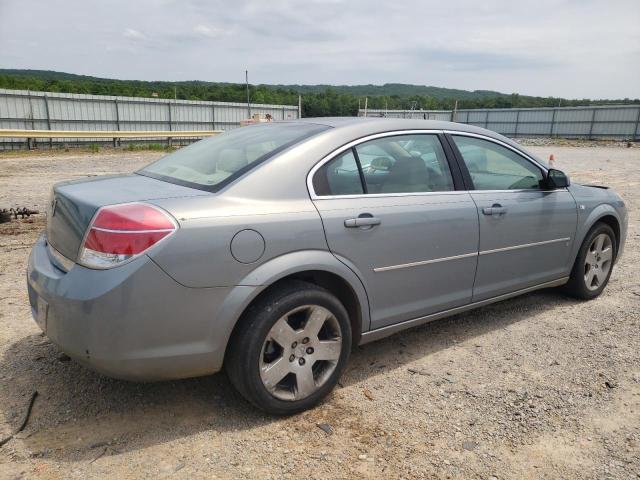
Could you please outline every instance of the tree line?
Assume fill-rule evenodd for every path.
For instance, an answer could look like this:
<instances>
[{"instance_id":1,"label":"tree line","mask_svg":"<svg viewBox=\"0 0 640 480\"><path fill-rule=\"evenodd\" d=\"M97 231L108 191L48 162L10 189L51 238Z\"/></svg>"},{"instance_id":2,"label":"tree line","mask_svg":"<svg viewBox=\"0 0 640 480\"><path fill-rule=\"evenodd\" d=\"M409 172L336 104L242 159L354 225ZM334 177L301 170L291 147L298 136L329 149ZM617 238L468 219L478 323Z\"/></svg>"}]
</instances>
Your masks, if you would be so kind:
<instances>
[{"instance_id":1,"label":"tree line","mask_svg":"<svg viewBox=\"0 0 640 480\"><path fill-rule=\"evenodd\" d=\"M376 93L367 97L368 109L406 109L451 110L457 102L457 109L571 106L583 106L609 104L640 104L640 99L595 100L587 99L573 100L549 97L540 97L485 91L474 92L442 88L397 84L378 86L336 86L320 85L314 86L292 85L249 85L251 103L287 105L298 105L298 94L302 95L303 116L356 116L359 108L364 108L365 99L362 93ZM218 83L198 81L165 82L159 81L116 80L45 71L2 70L0 74L0 88L51 92L140 97L154 97L172 99L236 102L246 102L246 88L244 84Z\"/></svg>"}]
</instances>

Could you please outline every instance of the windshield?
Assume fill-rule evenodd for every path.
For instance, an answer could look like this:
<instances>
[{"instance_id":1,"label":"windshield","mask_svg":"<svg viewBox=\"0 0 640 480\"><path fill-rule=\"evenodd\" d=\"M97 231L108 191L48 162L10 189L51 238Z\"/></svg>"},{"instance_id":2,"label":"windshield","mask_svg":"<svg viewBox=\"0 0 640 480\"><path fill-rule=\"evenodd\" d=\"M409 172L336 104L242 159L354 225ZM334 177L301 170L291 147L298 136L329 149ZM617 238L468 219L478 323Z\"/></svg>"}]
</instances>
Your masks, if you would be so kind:
<instances>
[{"instance_id":1,"label":"windshield","mask_svg":"<svg viewBox=\"0 0 640 480\"><path fill-rule=\"evenodd\" d=\"M240 176L263 161L285 149L307 138L328 128L322 125L301 123L274 123L237 128L197 142L168 155L144 168L136 173L169 182L209 191L216 191Z\"/></svg>"}]
</instances>

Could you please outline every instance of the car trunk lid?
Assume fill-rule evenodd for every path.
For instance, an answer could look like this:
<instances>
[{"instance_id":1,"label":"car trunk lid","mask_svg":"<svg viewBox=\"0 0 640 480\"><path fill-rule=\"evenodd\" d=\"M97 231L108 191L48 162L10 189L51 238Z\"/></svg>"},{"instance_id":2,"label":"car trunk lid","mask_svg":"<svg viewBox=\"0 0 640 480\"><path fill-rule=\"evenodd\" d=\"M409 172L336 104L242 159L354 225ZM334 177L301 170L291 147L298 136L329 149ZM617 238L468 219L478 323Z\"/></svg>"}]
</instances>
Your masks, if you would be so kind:
<instances>
[{"instance_id":1,"label":"car trunk lid","mask_svg":"<svg viewBox=\"0 0 640 480\"><path fill-rule=\"evenodd\" d=\"M151 201L157 199L212 195L206 192L166 182L135 174L131 174L70 181L54 185L48 207L46 232L49 244L64 256L73 260L77 258L82 240L93 217L98 209L103 206L142 201Z\"/></svg>"}]
</instances>

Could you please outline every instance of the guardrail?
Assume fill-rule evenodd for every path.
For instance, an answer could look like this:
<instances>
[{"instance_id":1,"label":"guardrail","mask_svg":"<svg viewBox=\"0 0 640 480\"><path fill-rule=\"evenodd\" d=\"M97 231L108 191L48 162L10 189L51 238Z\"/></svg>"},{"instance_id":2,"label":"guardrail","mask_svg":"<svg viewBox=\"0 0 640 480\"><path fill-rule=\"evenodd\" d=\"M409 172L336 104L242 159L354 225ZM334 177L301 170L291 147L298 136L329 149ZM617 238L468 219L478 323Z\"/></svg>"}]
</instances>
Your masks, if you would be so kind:
<instances>
[{"instance_id":1,"label":"guardrail","mask_svg":"<svg viewBox=\"0 0 640 480\"><path fill-rule=\"evenodd\" d=\"M221 130L197 131L79 131L57 130L35 130L13 129L0 129L0 138L167 138L190 137L203 137L212 136L223 132Z\"/></svg>"},{"instance_id":2,"label":"guardrail","mask_svg":"<svg viewBox=\"0 0 640 480\"><path fill-rule=\"evenodd\" d=\"M115 148L119 143L120 139L134 138L137 139L167 139L170 146L172 138L200 138L212 136L223 132L223 130L171 131L111 131L107 130L95 131L43 130L7 129L0 129L0 138L22 138L26 139L28 148L31 149L33 145L32 141L37 138L54 139L64 138L77 139L85 138L98 139L111 139Z\"/></svg>"}]
</instances>

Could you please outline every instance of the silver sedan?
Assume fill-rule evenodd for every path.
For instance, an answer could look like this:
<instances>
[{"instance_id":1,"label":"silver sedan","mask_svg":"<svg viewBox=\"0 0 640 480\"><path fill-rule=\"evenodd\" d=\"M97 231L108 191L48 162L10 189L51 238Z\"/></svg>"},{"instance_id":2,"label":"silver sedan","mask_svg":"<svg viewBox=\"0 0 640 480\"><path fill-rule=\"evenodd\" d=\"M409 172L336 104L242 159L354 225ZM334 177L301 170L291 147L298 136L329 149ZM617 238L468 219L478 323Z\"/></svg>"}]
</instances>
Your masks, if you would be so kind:
<instances>
[{"instance_id":1,"label":"silver sedan","mask_svg":"<svg viewBox=\"0 0 640 480\"><path fill-rule=\"evenodd\" d=\"M601 294L624 247L628 216L621 198L606 187L571 184L565 174L548 166L505 137L477 127L436 121L346 118L342 119L309 119L239 128L183 148L131 175L100 177L57 184L52 190L46 230L32 250L28 267L28 290L34 318L46 335L74 360L109 376L139 380L161 380L206 375L225 369L233 385L253 404L273 414L289 414L312 407L331 391L346 366L351 348L430 321L541 288L560 287L573 296L588 300Z\"/></svg>"}]
</instances>

